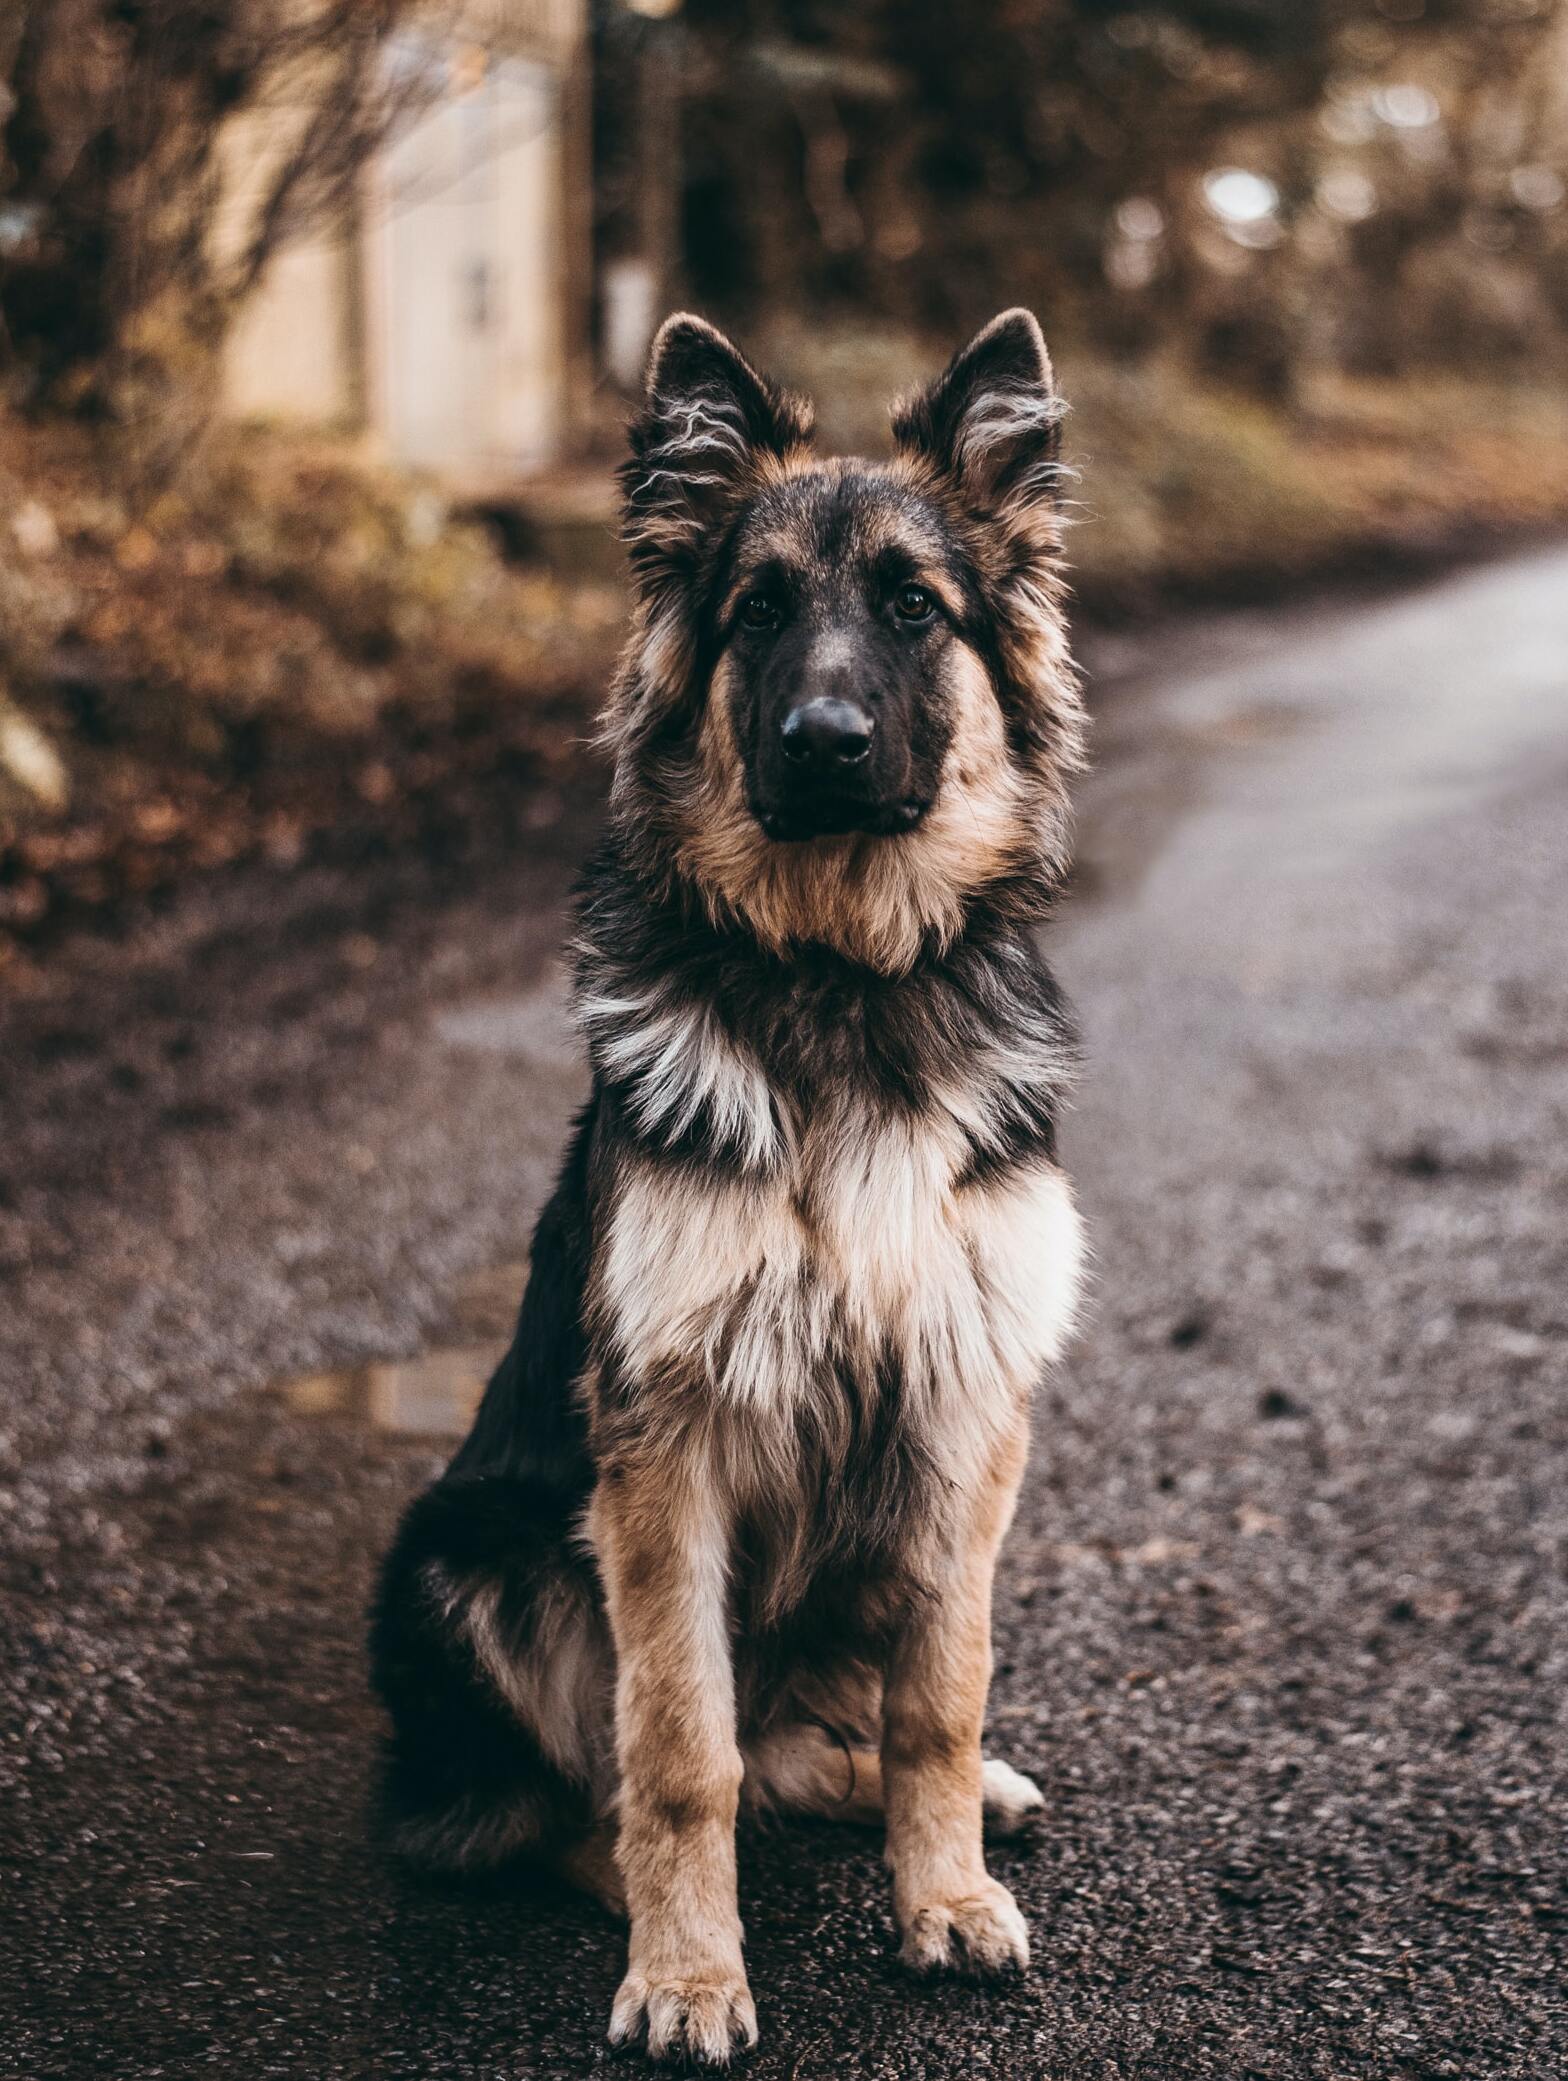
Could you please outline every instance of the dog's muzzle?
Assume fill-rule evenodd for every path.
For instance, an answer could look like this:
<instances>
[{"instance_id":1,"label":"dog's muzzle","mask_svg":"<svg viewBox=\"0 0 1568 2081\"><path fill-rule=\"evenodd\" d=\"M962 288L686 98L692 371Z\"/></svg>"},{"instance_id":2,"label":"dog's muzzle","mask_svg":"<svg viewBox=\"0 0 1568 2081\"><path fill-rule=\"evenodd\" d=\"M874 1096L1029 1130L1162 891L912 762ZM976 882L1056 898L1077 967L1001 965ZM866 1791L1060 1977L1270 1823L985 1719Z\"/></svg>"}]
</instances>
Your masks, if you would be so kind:
<instances>
[{"instance_id":1,"label":"dog's muzzle","mask_svg":"<svg viewBox=\"0 0 1568 2081\"><path fill-rule=\"evenodd\" d=\"M911 796L888 801L878 786L874 758L877 721L869 709L850 697L818 694L791 705L778 723L778 745L783 757L773 765L778 784L774 799L754 805L754 812L769 837L788 841L857 831L890 836L916 825L929 805Z\"/></svg>"}]
</instances>

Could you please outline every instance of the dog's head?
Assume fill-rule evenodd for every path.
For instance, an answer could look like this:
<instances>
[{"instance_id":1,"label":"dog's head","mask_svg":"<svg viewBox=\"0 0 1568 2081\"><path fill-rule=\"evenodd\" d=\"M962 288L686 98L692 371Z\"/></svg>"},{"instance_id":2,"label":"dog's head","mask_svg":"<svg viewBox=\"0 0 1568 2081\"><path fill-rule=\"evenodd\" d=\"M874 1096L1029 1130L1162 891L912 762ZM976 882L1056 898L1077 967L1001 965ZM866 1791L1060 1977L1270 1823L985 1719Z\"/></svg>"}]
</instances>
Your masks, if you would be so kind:
<instances>
[{"instance_id":1,"label":"dog's head","mask_svg":"<svg viewBox=\"0 0 1568 2081\"><path fill-rule=\"evenodd\" d=\"M1010 887L1039 896L1064 866L1066 777L1081 763L1081 707L1068 657L1059 587L1058 430L1062 411L1037 323L1020 309L994 320L929 388L895 409L896 458L888 464L819 460L810 449L810 408L763 379L724 336L693 316L672 317L658 334L624 477L627 540L638 593L637 623L609 711L620 827L645 860L693 888L715 916L741 921L772 947L821 942L886 971L908 967L928 941L951 939L977 891Z\"/></svg>"}]
</instances>

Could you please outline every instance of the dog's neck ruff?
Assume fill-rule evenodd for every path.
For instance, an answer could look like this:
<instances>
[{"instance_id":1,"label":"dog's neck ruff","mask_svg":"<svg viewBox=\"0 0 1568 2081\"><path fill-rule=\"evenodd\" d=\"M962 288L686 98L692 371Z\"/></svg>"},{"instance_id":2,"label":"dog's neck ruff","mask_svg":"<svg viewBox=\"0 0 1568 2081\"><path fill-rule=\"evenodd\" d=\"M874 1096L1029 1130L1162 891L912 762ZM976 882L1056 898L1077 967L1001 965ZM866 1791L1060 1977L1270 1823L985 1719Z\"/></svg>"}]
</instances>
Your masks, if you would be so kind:
<instances>
[{"instance_id":1,"label":"dog's neck ruff","mask_svg":"<svg viewBox=\"0 0 1568 2081\"><path fill-rule=\"evenodd\" d=\"M1075 1039L1064 1004L1008 894L972 907L962 932L946 946L933 938L906 971L888 976L824 947L806 943L781 955L739 925L718 925L677 893L651 901L645 887L608 847L589 871L579 917L576 1006L597 1081L630 1137L650 1155L762 1175L788 1165L806 1123L830 1115L874 1127L877 1121L947 1121L963 1144L965 1175L981 1176L1054 1153L1054 1121L1075 1065Z\"/></svg>"}]
</instances>

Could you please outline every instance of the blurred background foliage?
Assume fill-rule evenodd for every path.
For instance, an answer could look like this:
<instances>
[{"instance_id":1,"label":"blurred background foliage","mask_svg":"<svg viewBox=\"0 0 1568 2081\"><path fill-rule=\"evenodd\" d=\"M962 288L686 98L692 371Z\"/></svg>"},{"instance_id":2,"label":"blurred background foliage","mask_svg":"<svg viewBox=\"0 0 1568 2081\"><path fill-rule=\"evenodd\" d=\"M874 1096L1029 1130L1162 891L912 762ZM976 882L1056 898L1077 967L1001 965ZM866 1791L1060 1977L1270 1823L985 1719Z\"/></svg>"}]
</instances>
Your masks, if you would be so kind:
<instances>
[{"instance_id":1,"label":"blurred background foliage","mask_svg":"<svg viewBox=\"0 0 1568 2081\"><path fill-rule=\"evenodd\" d=\"M574 768L618 624L614 566L604 555L610 459L649 324L679 302L731 324L760 360L816 395L827 441L873 451L886 440L886 402L1000 306L1026 301L1042 315L1073 407L1069 452L1080 469L1070 547L1083 615L1102 620L1184 599L1231 596L1557 526L1568 520L1568 11L1553 0L1214 0L1147 8L1096 0L467 0L8 0L0 30L0 956L79 907L259 849L286 856L324 830L392 826L414 801ZM475 487L391 463L365 428L239 424L222 401L223 348L290 245L368 212L367 168L438 97L470 94L492 52L548 17L566 32L585 117L560 173L561 328L575 358L546 477ZM274 111L241 226L225 213L226 140L256 110ZM571 549L541 561L553 499Z\"/></svg>"},{"instance_id":2,"label":"blurred background foliage","mask_svg":"<svg viewBox=\"0 0 1568 2081\"><path fill-rule=\"evenodd\" d=\"M664 24L616 11L605 18L601 181L605 238L640 240L636 45L673 33L684 102L678 257L694 298L748 324L784 311L842 315L946 337L990 311L1002 290L1044 312L1055 335L1134 356L1180 346L1204 369L1276 397L1316 366L1370 373L1508 363L1561 370L1568 309L1568 213L1563 208L1568 119L1568 41L1558 0L1210 0L1164 8L1131 8L1095 0L970 0L963 6L695 0Z\"/></svg>"}]
</instances>

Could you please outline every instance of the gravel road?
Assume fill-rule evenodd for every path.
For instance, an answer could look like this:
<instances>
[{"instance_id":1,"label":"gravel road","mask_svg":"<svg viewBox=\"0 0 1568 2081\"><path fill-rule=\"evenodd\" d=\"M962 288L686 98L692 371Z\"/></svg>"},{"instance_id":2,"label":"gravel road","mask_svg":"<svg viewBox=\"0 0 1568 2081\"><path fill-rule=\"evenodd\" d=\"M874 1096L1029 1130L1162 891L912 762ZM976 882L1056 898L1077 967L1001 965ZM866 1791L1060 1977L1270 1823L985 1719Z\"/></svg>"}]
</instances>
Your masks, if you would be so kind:
<instances>
[{"instance_id":1,"label":"gravel road","mask_svg":"<svg viewBox=\"0 0 1568 2081\"><path fill-rule=\"evenodd\" d=\"M995 2075L1034 2081L1366 2081L1556 2075L1568 2057L1568 1737L1568 553L1546 550L1387 598L1198 624L1103 652L1099 774L1086 792L1082 876L1054 944L1088 1032L1091 1065L1064 1139L1097 1246L1093 1313L1071 1361L1040 1398L1035 1463L1001 1575L991 1746L1042 1781L1049 1819L995 1860L1032 1922L1036 1964L1020 1989L912 1987L898 1973L876 1841L832 1826L783 1826L743 1843L743 1911L764 2042L747 2071L768 2080ZM464 2081L595 2074L621 1958L618 1932L572 1898L521 1883L431 1889L387 1866L364 1826L377 1716L364 1684L361 1617L374 1558L491 1344L577 1082L552 955L580 827L568 816L519 856L386 861L218 881L115 937L75 942L41 994L0 1010L0 1989L0 2075Z\"/></svg>"}]
</instances>

